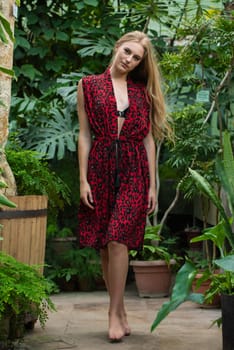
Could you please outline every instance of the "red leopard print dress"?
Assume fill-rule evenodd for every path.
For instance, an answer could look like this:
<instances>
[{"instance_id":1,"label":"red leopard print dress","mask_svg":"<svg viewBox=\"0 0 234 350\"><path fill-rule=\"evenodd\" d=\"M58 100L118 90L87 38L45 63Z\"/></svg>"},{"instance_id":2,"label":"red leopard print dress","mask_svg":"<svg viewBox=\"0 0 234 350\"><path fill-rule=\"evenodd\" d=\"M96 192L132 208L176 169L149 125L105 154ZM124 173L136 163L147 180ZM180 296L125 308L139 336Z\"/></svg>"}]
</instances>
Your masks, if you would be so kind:
<instances>
[{"instance_id":1,"label":"red leopard print dress","mask_svg":"<svg viewBox=\"0 0 234 350\"><path fill-rule=\"evenodd\" d=\"M147 210L149 179L149 170L147 156L143 141L150 129L149 114L149 103L147 102L145 89L142 84L134 82L128 77L128 90L129 106L125 112L125 119L118 138L118 113L109 68L103 74L88 76L82 79L86 111L91 129L94 137L88 160L88 180L91 187L95 207L94 211L84 205L81 200L78 216L79 223L78 234L81 247L88 246L98 249L105 247L111 241L117 241L124 244L130 249L141 249L143 241Z\"/></svg>"}]
</instances>

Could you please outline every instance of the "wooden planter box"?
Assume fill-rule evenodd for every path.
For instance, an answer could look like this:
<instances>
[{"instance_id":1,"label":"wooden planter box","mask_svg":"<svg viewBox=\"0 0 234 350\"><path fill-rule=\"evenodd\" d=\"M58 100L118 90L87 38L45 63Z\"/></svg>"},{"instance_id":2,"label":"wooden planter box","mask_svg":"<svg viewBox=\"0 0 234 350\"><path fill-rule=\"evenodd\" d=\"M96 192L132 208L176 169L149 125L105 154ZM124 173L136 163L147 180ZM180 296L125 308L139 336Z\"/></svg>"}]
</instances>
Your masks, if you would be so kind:
<instances>
[{"instance_id":1,"label":"wooden planter box","mask_svg":"<svg viewBox=\"0 0 234 350\"><path fill-rule=\"evenodd\" d=\"M46 239L47 213L47 208L48 200L47 196L33 195L26 196L13 196L7 197L18 206L15 208L2 207L0 211L0 223L3 227L0 232L0 236L4 238L0 242L0 249L20 261L31 265L36 264L43 265L44 263ZM41 272L43 272L43 268L41 268Z\"/></svg>"}]
</instances>

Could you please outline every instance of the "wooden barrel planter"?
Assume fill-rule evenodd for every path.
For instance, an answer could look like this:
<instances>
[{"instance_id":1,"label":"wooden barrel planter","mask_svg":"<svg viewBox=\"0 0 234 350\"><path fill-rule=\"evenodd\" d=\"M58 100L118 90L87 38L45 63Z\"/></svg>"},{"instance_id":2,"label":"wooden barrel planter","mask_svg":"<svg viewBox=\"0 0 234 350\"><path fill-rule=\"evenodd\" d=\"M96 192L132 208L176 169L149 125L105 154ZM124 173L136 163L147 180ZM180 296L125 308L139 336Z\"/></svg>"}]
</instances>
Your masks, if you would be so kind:
<instances>
[{"instance_id":1,"label":"wooden barrel planter","mask_svg":"<svg viewBox=\"0 0 234 350\"><path fill-rule=\"evenodd\" d=\"M47 214L48 196L37 195L29 195L25 196L9 196L8 198L18 206L15 208L2 207L0 210L0 223L3 227L0 232L0 236L4 238L0 242L0 249L20 261L30 265L44 265L46 238ZM40 271L43 273L43 266Z\"/></svg>"}]
</instances>

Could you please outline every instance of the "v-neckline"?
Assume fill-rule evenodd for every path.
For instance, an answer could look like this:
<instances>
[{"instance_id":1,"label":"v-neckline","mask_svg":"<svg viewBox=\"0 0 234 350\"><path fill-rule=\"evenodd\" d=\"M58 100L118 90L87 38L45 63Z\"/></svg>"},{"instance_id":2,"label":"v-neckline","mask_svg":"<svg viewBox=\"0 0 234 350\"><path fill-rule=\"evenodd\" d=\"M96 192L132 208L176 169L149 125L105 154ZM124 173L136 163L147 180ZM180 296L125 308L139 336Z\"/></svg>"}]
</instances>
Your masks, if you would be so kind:
<instances>
[{"instance_id":1,"label":"v-neckline","mask_svg":"<svg viewBox=\"0 0 234 350\"><path fill-rule=\"evenodd\" d=\"M126 107L121 111L122 110L118 110L117 103L117 99L115 93L113 81L110 73L110 69L108 69L109 80L111 84L112 92L114 98L114 102L116 113L115 112L116 117L117 131L116 129L117 138L119 138L126 122L126 115L124 118L118 115L122 112L128 111L130 106L129 87L129 81L128 76L126 80L127 89L127 93L128 103ZM121 124L119 127L119 121L121 120L124 119Z\"/></svg>"}]
</instances>

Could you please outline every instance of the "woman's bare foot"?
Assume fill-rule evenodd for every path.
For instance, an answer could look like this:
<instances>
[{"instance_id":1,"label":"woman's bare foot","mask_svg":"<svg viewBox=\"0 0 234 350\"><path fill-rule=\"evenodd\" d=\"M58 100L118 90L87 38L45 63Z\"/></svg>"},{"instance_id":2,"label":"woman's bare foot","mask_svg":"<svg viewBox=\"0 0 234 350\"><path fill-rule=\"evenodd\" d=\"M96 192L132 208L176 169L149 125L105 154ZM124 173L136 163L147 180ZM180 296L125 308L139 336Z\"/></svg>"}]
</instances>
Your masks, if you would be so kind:
<instances>
[{"instance_id":1,"label":"woman's bare foot","mask_svg":"<svg viewBox=\"0 0 234 350\"><path fill-rule=\"evenodd\" d=\"M120 342L124 336L125 334L125 330L123 327L121 320L119 316L115 314L109 314L109 340L112 342Z\"/></svg>"},{"instance_id":2,"label":"woman's bare foot","mask_svg":"<svg viewBox=\"0 0 234 350\"><path fill-rule=\"evenodd\" d=\"M121 315L121 322L125 332L125 336L129 336L131 334L131 330L127 320L127 316L125 312L124 311Z\"/></svg>"}]
</instances>

